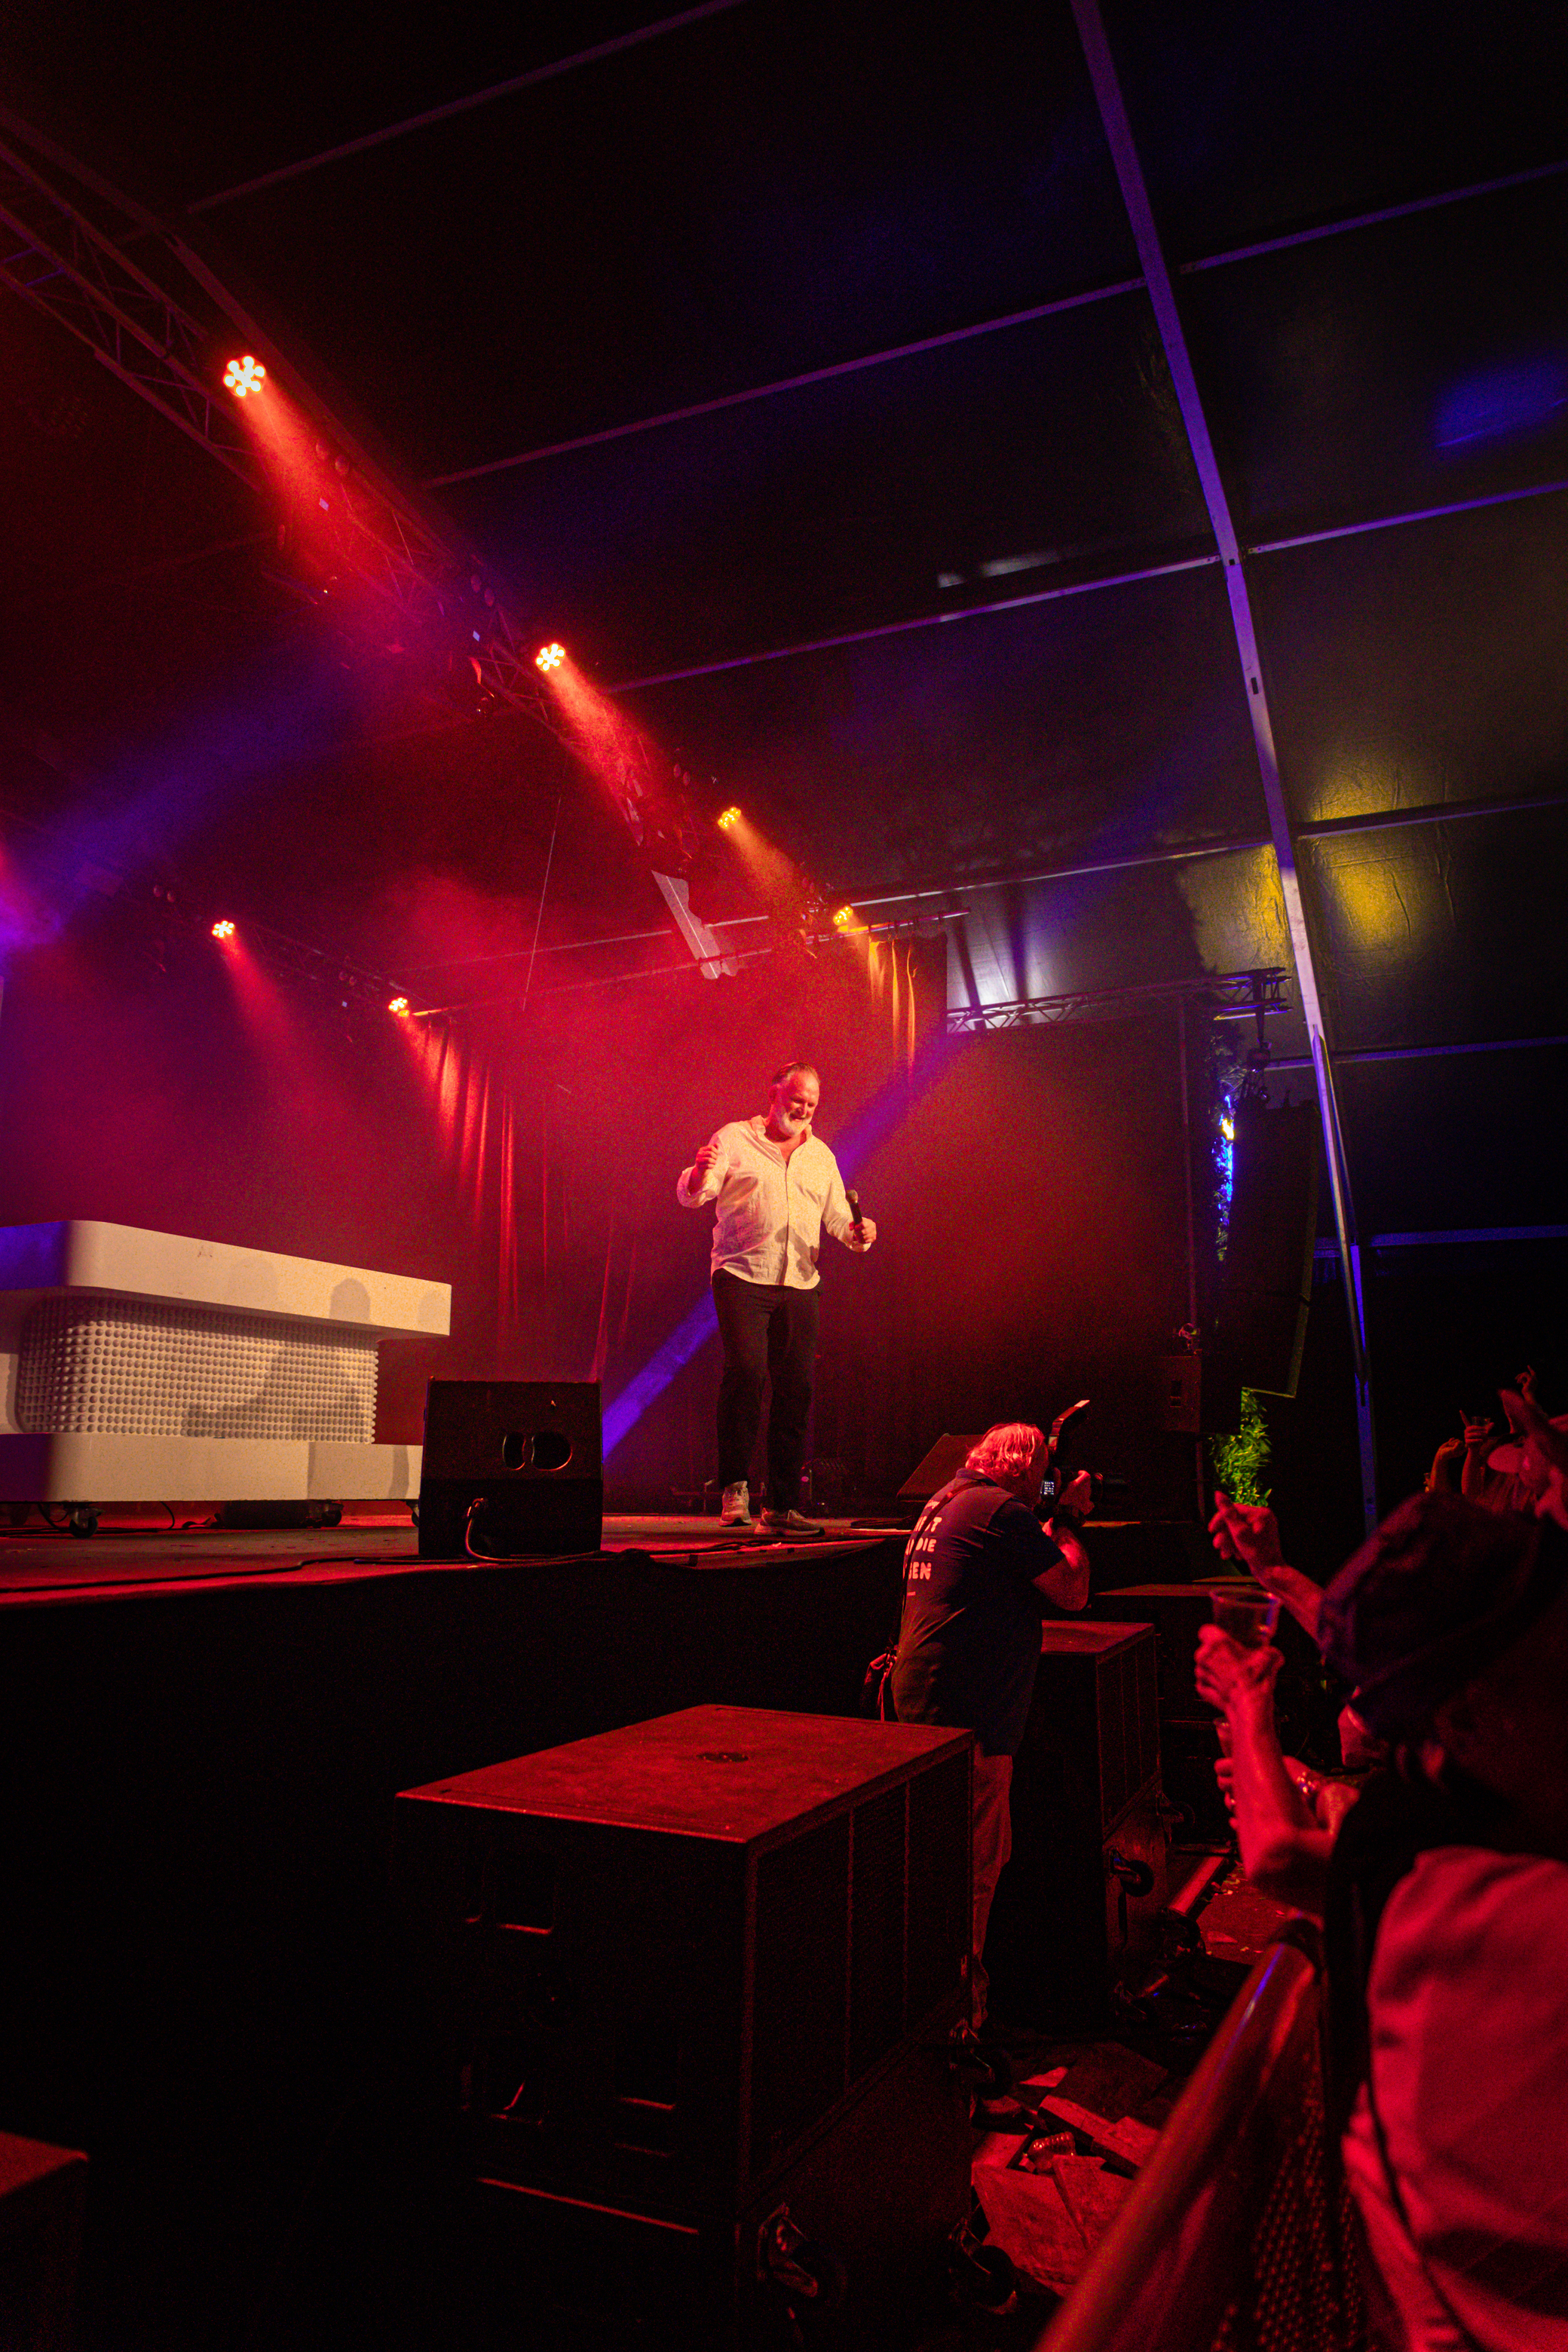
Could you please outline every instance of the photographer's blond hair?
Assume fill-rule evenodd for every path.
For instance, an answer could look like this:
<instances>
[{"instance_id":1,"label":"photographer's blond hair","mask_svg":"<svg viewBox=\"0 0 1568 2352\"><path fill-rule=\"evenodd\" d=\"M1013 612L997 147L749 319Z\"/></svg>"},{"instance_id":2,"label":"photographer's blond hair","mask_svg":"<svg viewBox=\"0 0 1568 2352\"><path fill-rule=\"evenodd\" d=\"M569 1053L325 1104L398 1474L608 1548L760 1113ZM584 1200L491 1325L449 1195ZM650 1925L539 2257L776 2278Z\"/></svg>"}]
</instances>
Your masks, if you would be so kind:
<instances>
[{"instance_id":1,"label":"photographer's blond hair","mask_svg":"<svg viewBox=\"0 0 1568 2352\"><path fill-rule=\"evenodd\" d=\"M1037 1449L1045 1442L1043 1431L1030 1423L994 1424L970 1450L963 1464L964 1472L1010 1484L1026 1471Z\"/></svg>"}]
</instances>

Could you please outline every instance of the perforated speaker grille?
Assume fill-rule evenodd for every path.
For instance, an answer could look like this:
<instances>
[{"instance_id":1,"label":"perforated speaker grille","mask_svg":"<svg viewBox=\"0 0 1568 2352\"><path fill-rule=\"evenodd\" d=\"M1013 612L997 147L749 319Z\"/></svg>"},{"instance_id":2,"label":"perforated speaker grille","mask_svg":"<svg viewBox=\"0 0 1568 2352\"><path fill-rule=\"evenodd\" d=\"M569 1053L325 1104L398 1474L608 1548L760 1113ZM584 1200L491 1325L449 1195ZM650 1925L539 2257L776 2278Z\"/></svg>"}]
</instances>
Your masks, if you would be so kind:
<instances>
[{"instance_id":1,"label":"perforated speaker grille","mask_svg":"<svg viewBox=\"0 0 1568 2352\"><path fill-rule=\"evenodd\" d=\"M17 1420L26 1431L372 1443L374 1433L378 1358L374 1335L347 1331L324 1334L321 1326L241 1312L84 1293L42 1300L26 1318L18 1354Z\"/></svg>"}]
</instances>

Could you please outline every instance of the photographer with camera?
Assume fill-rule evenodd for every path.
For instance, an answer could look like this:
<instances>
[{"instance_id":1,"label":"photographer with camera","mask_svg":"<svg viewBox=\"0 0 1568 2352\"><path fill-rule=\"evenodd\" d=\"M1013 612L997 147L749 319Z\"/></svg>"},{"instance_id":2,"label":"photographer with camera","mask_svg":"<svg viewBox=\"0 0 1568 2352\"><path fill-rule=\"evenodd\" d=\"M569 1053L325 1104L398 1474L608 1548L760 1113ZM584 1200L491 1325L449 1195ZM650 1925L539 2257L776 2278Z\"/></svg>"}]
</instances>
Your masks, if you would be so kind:
<instances>
[{"instance_id":1,"label":"photographer with camera","mask_svg":"<svg viewBox=\"0 0 1568 2352\"><path fill-rule=\"evenodd\" d=\"M972 1447L958 1475L930 1499L906 1548L903 1612L890 1679L898 1720L970 1728L974 1732L972 2021L977 2029L984 2021L988 1979L982 1961L985 1932L995 1886L1011 1848L1009 1796L1014 1756L1023 1738L1037 1671L1042 1621L1048 1615L1082 1611L1089 1598L1089 1564L1077 1531L1092 1501L1092 1481L1081 1472L1050 1502L1048 1528L1036 1516L1052 1461L1051 1442L1038 1427L1022 1423L994 1425Z\"/></svg>"}]
</instances>

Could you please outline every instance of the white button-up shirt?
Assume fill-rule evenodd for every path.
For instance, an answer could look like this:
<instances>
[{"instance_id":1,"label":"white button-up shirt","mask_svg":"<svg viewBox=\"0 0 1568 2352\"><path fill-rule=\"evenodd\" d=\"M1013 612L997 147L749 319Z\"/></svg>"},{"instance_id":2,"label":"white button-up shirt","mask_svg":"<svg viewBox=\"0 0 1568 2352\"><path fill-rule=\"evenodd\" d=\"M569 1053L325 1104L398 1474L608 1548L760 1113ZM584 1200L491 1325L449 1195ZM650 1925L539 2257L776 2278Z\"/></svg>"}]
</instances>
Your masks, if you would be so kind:
<instances>
[{"instance_id":1,"label":"white button-up shirt","mask_svg":"<svg viewBox=\"0 0 1568 2352\"><path fill-rule=\"evenodd\" d=\"M688 1166L678 1180L677 1200L684 1208L717 1203L710 1266L760 1285L813 1288L820 1282L817 1261L822 1226L841 1241L848 1235L854 1221L832 1150L812 1136L787 1156L767 1136L763 1117L722 1125L710 1140L717 1156L697 1185Z\"/></svg>"}]
</instances>

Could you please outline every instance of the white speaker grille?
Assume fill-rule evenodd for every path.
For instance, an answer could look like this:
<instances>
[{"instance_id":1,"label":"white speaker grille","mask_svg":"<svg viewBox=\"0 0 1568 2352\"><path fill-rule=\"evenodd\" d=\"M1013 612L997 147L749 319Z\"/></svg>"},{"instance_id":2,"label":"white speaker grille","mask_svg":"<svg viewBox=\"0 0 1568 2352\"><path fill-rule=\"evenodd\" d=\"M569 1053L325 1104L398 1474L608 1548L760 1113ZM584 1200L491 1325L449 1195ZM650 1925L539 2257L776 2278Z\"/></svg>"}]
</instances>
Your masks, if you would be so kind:
<instances>
[{"instance_id":1,"label":"white speaker grille","mask_svg":"<svg viewBox=\"0 0 1568 2352\"><path fill-rule=\"evenodd\" d=\"M17 1366L17 1419L22 1428L37 1433L96 1433L374 1443L378 1363L376 1338L235 1310L78 1293L41 1300L24 1324Z\"/></svg>"}]
</instances>

